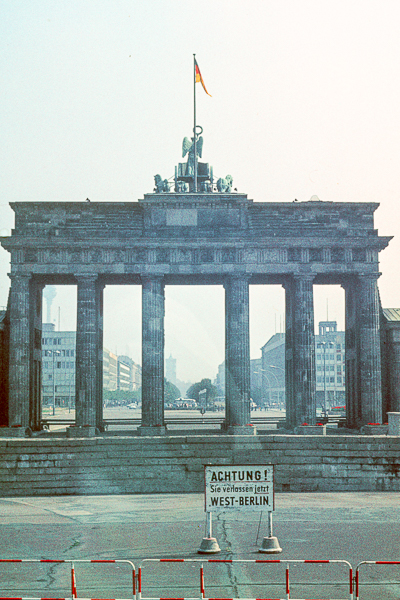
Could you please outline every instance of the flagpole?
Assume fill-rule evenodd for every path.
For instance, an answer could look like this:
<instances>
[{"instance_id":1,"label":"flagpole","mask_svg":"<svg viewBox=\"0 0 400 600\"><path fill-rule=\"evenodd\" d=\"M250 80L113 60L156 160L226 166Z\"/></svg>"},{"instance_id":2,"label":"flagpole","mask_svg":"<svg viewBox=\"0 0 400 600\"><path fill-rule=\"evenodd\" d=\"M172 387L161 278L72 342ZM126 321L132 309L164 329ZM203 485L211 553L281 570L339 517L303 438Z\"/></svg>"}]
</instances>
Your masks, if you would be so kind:
<instances>
[{"instance_id":1,"label":"flagpole","mask_svg":"<svg viewBox=\"0 0 400 600\"><path fill-rule=\"evenodd\" d=\"M196 131L196 63L195 54L193 54L194 60L193 68L194 70L194 126L193 130L194 136L194 192L197 193L197 154Z\"/></svg>"}]
</instances>

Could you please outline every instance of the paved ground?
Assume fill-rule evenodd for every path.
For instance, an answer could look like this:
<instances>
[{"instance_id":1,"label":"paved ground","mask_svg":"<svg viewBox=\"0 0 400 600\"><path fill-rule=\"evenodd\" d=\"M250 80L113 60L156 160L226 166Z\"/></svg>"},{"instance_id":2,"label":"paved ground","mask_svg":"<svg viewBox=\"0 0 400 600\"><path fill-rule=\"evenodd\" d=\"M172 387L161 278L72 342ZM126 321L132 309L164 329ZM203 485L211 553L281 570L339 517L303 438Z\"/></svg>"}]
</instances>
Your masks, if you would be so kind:
<instances>
[{"instance_id":1,"label":"paved ground","mask_svg":"<svg viewBox=\"0 0 400 600\"><path fill-rule=\"evenodd\" d=\"M141 495L0 499L0 527L1 535L0 558L71 559L130 559L137 565L145 558L200 558L197 552L204 533L205 519L202 494L183 495ZM295 559L345 559L355 566L362 560L400 560L400 494L372 493L338 494L277 494L274 518L274 531L283 549L282 554L266 558ZM249 563L206 564L205 569L206 597L285 598L284 569L282 565L254 565ZM0 563L0 597L67 597L70 592L70 574L68 565L50 563L30 564ZM219 558L252 560L266 557L257 553L267 524L264 517L256 540L261 517L256 513L221 513L214 519L214 533L221 547ZM150 563L143 566L143 597L199 597L199 565L195 563ZM291 598L348 598L348 571L343 566L325 565L291 566ZM130 598L132 594L130 572L127 565L75 564L78 597L91 598ZM389 581L400 580L400 566L363 567L361 599L400 599L400 584L390 585ZM296 584L305 580L313 582L342 581L345 585ZM378 588L370 585L380 579L387 582Z\"/></svg>"}]
</instances>

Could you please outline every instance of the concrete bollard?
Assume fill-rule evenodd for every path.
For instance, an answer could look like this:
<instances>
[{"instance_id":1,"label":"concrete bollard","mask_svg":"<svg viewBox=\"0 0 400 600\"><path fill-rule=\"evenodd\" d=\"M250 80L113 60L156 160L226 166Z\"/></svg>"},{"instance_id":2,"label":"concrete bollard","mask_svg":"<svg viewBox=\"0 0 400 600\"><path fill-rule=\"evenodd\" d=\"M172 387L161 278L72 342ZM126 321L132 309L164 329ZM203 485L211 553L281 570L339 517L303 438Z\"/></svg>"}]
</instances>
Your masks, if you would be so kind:
<instances>
[{"instance_id":1,"label":"concrete bollard","mask_svg":"<svg viewBox=\"0 0 400 600\"><path fill-rule=\"evenodd\" d=\"M388 419L388 424L389 426L388 431L388 435L393 436L400 436L400 412L389 412L387 413Z\"/></svg>"}]
</instances>

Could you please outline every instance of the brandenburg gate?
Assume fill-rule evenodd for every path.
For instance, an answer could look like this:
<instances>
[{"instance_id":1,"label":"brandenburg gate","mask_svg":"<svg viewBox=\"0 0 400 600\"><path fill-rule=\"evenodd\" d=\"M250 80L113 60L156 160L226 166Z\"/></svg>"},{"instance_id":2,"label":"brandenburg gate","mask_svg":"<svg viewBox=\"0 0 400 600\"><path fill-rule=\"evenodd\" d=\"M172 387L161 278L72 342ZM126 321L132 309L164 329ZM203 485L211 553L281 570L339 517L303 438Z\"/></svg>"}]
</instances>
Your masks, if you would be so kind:
<instances>
[{"instance_id":1,"label":"brandenburg gate","mask_svg":"<svg viewBox=\"0 0 400 600\"><path fill-rule=\"evenodd\" d=\"M76 425L91 425L103 430L102 399L103 292L105 285L132 284L142 286L142 422L140 433L144 435L165 435L163 391L164 387L164 291L166 285L223 285L225 290L226 432L231 433L255 433L250 421L249 284L281 284L286 294L286 416L288 429L303 423L314 424L316 417L316 389L313 293L313 284L337 284L345 288L346 346L346 402L348 427L357 427L370 422L382 422L382 404L378 281L379 275L379 251L387 246L391 238L379 236L374 226L374 214L378 203L308 201L304 202L254 202L244 194L233 191L231 176L214 181L212 170L207 163L200 163L202 138L198 138L195 157L192 143L185 137L182 153L188 154L187 163L178 164L172 184L156 175L156 189L137 202L18 202L10 204L15 213L15 227L10 237L0 238L1 244L11 255L8 425L41 429L42 290L45 285L74 284L77 288L76 374ZM197 182L192 172L197 169Z\"/></svg>"}]
</instances>

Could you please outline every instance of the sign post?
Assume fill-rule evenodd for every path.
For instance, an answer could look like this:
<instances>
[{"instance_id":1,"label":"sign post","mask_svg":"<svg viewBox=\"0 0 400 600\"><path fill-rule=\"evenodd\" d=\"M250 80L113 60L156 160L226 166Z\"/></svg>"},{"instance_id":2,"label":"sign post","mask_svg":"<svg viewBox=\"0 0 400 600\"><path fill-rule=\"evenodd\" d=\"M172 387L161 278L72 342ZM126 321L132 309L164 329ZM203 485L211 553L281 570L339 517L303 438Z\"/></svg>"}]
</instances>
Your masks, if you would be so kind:
<instances>
[{"instance_id":1,"label":"sign post","mask_svg":"<svg viewBox=\"0 0 400 600\"><path fill-rule=\"evenodd\" d=\"M268 553L280 553L282 550L276 537L273 536L272 525L272 513L274 509L274 465L206 465L205 470L205 510L207 518L207 537L202 540L199 553L214 553L220 551L217 540L211 536L212 512L239 511L268 512L268 535L264 538L259 552Z\"/></svg>"}]
</instances>

